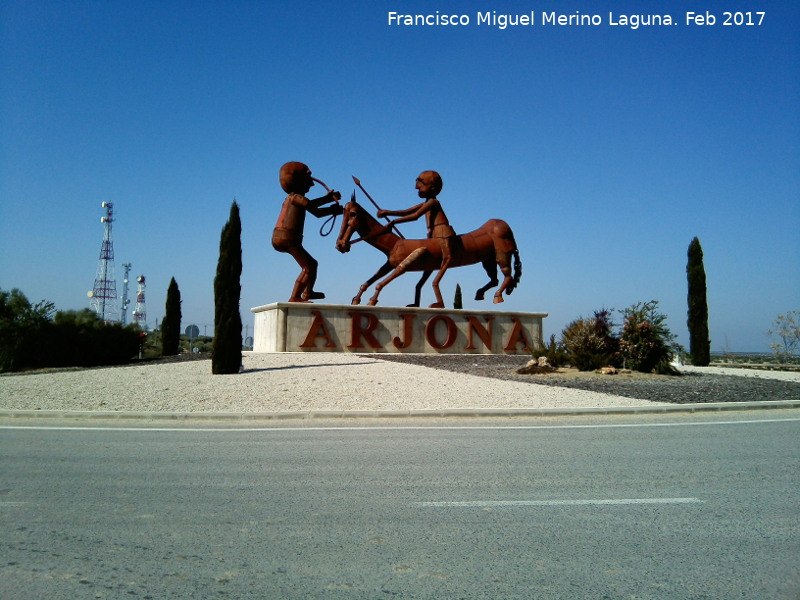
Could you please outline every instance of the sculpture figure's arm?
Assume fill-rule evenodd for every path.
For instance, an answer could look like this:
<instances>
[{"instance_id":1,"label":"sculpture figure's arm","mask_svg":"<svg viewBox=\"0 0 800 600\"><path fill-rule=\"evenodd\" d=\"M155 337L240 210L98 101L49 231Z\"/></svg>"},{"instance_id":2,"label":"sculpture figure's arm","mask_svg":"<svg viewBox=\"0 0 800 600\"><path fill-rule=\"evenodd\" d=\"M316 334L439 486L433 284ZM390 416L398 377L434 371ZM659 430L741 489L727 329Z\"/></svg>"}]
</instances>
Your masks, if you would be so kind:
<instances>
[{"instance_id":1,"label":"sculpture figure's arm","mask_svg":"<svg viewBox=\"0 0 800 600\"><path fill-rule=\"evenodd\" d=\"M332 191L322 197L314 200L306 200L306 208L314 217L321 217L331 215L337 215L342 214L343 209L339 204L334 204L326 208L319 208L326 204L338 201L341 197L340 193L336 191Z\"/></svg>"},{"instance_id":2,"label":"sculpture figure's arm","mask_svg":"<svg viewBox=\"0 0 800 600\"><path fill-rule=\"evenodd\" d=\"M407 222L418 219L431 209L429 201L425 201L408 209L392 211L390 210L378 210L378 217L382 218L386 216L394 216L401 217L393 221L393 223Z\"/></svg>"},{"instance_id":3,"label":"sculpture figure's arm","mask_svg":"<svg viewBox=\"0 0 800 600\"><path fill-rule=\"evenodd\" d=\"M405 222L413 221L418 219L430 211L435 200L430 199L405 211L395 211L400 214L399 218L392 220L390 224L392 225Z\"/></svg>"}]
</instances>

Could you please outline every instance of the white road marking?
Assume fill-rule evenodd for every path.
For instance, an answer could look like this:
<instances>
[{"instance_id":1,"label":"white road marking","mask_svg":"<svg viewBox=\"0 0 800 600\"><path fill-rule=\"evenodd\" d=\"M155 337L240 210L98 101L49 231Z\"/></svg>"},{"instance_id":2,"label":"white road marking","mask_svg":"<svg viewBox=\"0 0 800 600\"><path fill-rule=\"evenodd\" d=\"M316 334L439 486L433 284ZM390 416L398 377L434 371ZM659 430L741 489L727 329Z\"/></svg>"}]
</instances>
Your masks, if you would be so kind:
<instances>
[{"instance_id":1,"label":"white road marking","mask_svg":"<svg viewBox=\"0 0 800 600\"><path fill-rule=\"evenodd\" d=\"M125 427L91 426L0 425L0 430L35 430L58 431L118 431L141 432L248 432L325 431L383 431L460 430L549 430L572 429L605 429L655 427L714 426L800 422L800 418L784 418L782 419L762 419L692 422L639 423L615 424L554 425L484 426L363 426L355 425L351 426L271 427L249 427L245 426L231 427Z\"/></svg>"},{"instance_id":2,"label":"white road marking","mask_svg":"<svg viewBox=\"0 0 800 600\"><path fill-rule=\"evenodd\" d=\"M705 502L697 498L628 498L626 499L613 499L539 500L483 501L479 500L467 501L415 502L414 505L420 507L443 507L478 508L505 507L550 506L575 506L640 505L667 504L694 504Z\"/></svg>"}]
</instances>

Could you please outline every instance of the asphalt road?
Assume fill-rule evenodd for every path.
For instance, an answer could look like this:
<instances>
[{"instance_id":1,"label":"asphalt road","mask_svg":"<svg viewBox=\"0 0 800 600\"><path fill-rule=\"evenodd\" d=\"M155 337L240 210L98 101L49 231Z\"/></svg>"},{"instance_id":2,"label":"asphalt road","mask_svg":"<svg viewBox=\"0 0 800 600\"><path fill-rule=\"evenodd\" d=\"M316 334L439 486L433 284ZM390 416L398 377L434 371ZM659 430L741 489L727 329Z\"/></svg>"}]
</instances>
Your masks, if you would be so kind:
<instances>
[{"instance_id":1,"label":"asphalt road","mask_svg":"<svg viewBox=\"0 0 800 600\"><path fill-rule=\"evenodd\" d=\"M5 599L158 598L316 598L725 599L800 599L800 414L795 409L714 414L551 419L338 422L334 424L299 421L264 429L195 429L184 423L180 429L126 428L45 427L0 429L0 597Z\"/></svg>"}]
</instances>

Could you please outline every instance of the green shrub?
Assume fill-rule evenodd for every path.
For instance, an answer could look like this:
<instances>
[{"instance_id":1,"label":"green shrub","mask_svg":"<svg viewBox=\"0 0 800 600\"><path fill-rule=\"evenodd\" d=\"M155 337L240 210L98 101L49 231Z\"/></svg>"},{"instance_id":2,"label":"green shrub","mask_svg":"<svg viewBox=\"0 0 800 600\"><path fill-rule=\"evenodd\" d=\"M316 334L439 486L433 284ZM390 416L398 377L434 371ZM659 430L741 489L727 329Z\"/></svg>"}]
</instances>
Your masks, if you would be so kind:
<instances>
[{"instance_id":1,"label":"green shrub","mask_svg":"<svg viewBox=\"0 0 800 600\"><path fill-rule=\"evenodd\" d=\"M604 308L595 312L593 318L596 335L603 340L603 352L605 359L603 366L613 366L618 367L622 366L622 360L620 354L620 343L619 336L614 333L614 329L616 326L612 321L612 316L613 310Z\"/></svg>"},{"instance_id":2,"label":"green shrub","mask_svg":"<svg viewBox=\"0 0 800 600\"><path fill-rule=\"evenodd\" d=\"M41 354L42 366L58 367L71 366L95 366L121 364L137 357L145 336L136 324L122 325L114 323L106 323L95 313L89 309L78 311L59 311L48 328L42 342Z\"/></svg>"},{"instance_id":3,"label":"green shrub","mask_svg":"<svg viewBox=\"0 0 800 600\"><path fill-rule=\"evenodd\" d=\"M161 334L160 328L155 330L149 331L144 334L141 352L141 358L150 360L162 357Z\"/></svg>"},{"instance_id":4,"label":"green shrub","mask_svg":"<svg viewBox=\"0 0 800 600\"><path fill-rule=\"evenodd\" d=\"M562 333L562 342L567 352L570 364L581 371L593 370L603 366L603 342L596 332L593 320L581 317L569 323Z\"/></svg>"},{"instance_id":5,"label":"green shrub","mask_svg":"<svg viewBox=\"0 0 800 600\"><path fill-rule=\"evenodd\" d=\"M604 309L595 312L593 318L585 318L581 317L570 323L562 332L562 344L566 351L568 360L572 366L582 371L594 370L602 367L619 363L619 341L613 333L613 324L611 320L611 311Z\"/></svg>"},{"instance_id":6,"label":"green shrub","mask_svg":"<svg viewBox=\"0 0 800 600\"><path fill-rule=\"evenodd\" d=\"M645 303L637 303L622 311L624 319L620 339L620 351L626 367L637 371L649 373L654 371L666 374L671 374L675 372L669 363L679 347L675 342L675 336L671 333L666 324L666 316L657 311L658 302L653 300Z\"/></svg>"},{"instance_id":7,"label":"green shrub","mask_svg":"<svg viewBox=\"0 0 800 600\"><path fill-rule=\"evenodd\" d=\"M553 334L550 338L549 344L536 349L532 352L532 358L537 359L543 356L547 358L548 362L552 367L557 368L564 366L568 363L567 354L565 348L556 340L556 336Z\"/></svg>"}]
</instances>

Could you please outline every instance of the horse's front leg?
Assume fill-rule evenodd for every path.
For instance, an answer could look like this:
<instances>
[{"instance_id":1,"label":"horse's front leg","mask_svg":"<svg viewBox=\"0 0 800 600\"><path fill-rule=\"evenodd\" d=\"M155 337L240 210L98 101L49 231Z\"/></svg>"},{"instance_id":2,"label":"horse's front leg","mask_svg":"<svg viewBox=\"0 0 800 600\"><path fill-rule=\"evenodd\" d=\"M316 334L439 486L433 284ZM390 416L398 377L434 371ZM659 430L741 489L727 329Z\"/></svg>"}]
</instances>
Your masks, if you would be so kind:
<instances>
[{"instance_id":1,"label":"horse's front leg","mask_svg":"<svg viewBox=\"0 0 800 600\"><path fill-rule=\"evenodd\" d=\"M374 275L363 284L361 285L357 294L351 301L351 305L359 305L361 302L361 298L364 292L376 281L392 270L392 266L388 260Z\"/></svg>"},{"instance_id":2,"label":"horse's front leg","mask_svg":"<svg viewBox=\"0 0 800 600\"><path fill-rule=\"evenodd\" d=\"M373 306L377 304L379 294L384 287L390 282L404 273L417 261L425 255L427 251L424 247L420 247L412 252L400 263L388 277L376 285L373 297L369 300L368 305Z\"/></svg>"}]
</instances>

